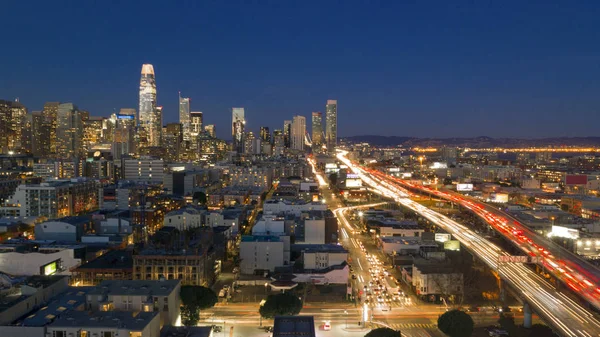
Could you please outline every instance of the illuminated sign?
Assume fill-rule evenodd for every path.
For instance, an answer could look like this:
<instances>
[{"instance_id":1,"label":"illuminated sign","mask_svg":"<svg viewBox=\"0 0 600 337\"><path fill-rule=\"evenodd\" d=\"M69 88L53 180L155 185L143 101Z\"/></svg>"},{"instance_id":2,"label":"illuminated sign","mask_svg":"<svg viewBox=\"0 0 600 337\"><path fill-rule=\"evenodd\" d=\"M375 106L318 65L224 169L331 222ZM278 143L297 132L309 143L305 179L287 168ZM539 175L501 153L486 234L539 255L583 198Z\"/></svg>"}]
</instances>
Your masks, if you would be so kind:
<instances>
[{"instance_id":1,"label":"illuminated sign","mask_svg":"<svg viewBox=\"0 0 600 337\"><path fill-rule=\"evenodd\" d=\"M433 169L446 169L448 167L447 164L448 163L434 162L430 168Z\"/></svg>"},{"instance_id":2,"label":"illuminated sign","mask_svg":"<svg viewBox=\"0 0 600 337\"><path fill-rule=\"evenodd\" d=\"M457 191L473 191L473 184L460 183L458 184L457 185Z\"/></svg>"},{"instance_id":3,"label":"illuminated sign","mask_svg":"<svg viewBox=\"0 0 600 337\"><path fill-rule=\"evenodd\" d=\"M451 235L446 233L435 233L435 241L440 242L446 242L451 240Z\"/></svg>"},{"instance_id":4,"label":"illuminated sign","mask_svg":"<svg viewBox=\"0 0 600 337\"><path fill-rule=\"evenodd\" d=\"M455 251L459 251L460 249L460 242L457 240L449 240L445 242L444 243L444 249L446 250Z\"/></svg>"},{"instance_id":5,"label":"illuminated sign","mask_svg":"<svg viewBox=\"0 0 600 337\"><path fill-rule=\"evenodd\" d=\"M550 237L556 236L554 237L559 237L571 239L578 239L579 237L579 232L577 229L573 229L561 226L552 226L552 231L547 235Z\"/></svg>"},{"instance_id":6,"label":"illuminated sign","mask_svg":"<svg viewBox=\"0 0 600 337\"><path fill-rule=\"evenodd\" d=\"M135 118L135 116L133 115L117 114L117 119L130 120L136 119Z\"/></svg>"},{"instance_id":7,"label":"illuminated sign","mask_svg":"<svg viewBox=\"0 0 600 337\"><path fill-rule=\"evenodd\" d=\"M57 270L57 262L55 261L56 262L51 262L51 263L43 267L43 275L47 276L49 275L53 275Z\"/></svg>"}]
</instances>

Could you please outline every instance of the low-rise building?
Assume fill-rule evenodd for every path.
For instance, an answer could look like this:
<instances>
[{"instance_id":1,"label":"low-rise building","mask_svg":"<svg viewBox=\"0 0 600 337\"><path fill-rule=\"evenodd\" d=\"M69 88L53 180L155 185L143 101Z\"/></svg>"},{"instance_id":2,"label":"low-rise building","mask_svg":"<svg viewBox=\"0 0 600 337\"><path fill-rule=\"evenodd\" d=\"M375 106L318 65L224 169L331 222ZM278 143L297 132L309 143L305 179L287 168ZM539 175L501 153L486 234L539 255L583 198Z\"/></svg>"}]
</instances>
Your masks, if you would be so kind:
<instances>
[{"instance_id":1,"label":"low-rise building","mask_svg":"<svg viewBox=\"0 0 600 337\"><path fill-rule=\"evenodd\" d=\"M142 312L159 312L161 317L160 320L160 325L174 325L180 313L180 296L181 280L162 280L152 281L130 280L114 280L112 281L104 281L88 292L87 297L86 306L88 310L99 311L119 311Z\"/></svg>"},{"instance_id":2,"label":"low-rise building","mask_svg":"<svg viewBox=\"0 0 600 337\"><path fill-rule=\"evenodd\" d=\"M23 275L27 276L32 275L66 275L70 274L72 269L80 265L81 261L80 251L85 250L85 246L79 245L43 245L33 242L34 243L0 244L0 271L12 275Z\"/></svg>"},{"instance_id":3,"label":"low-rise building","mask_svg":"<svg viewBox=\"0 0 600 337\"><path fill-rule=\"evenodd\" d=\"M89 217L77 216L72 216L44 222L36 225L34 230L36 239L41 240L51 240L63 242L80 242L83 235L93 230L93 226Z\"/></svg>"},{"instance_id":4,"label":"low-rise building","mask_svg":"<svg viewBox=\"0 0 600 337\"><path fill-rule=\"evenodd\" d=\"M167 213L164 218L163 226L174 227L180 230L199 227L203 225L203 218L208 209L190 205L183 208Z\"/></svg>"},{"instance_id":5,"label":"low-rise building","mask_svg":"<svg viewBox=\"0 0 600 337\"><path fill-rule=\"evenodd\" d=\"M60 337L80 336L101 337L113 336L148 337L159 337L160 331L160 316L158 312L122 312L118 311L98 312L91 314L79 311L71 311L63 315L47 326L45 336Z\"/></svg>"},{"instance_id":6,"label":"low-rise building","mask_svg":"<svg viewBox=\"0 0 600 337\"><path fill-rule=\"evenodd\" d=\"M287 200L283 200L269 199L264 202L263 206L263 210L265 213L278 214L284 213L285 214L292 214L296 216L300 216L303 212L304 213L311 211L326 211L328 206L320 202L306 202L302 200L297 200L293 201Z\"/></svg>"},{"instance_id":7,"label":"low-rise building","mask_svg":"<svg viewBox=\"0 0 600 337\"><path fill-rule=\"evenodd\" d=\"M462 296L463 292L463 274L455 270L452 266L445 263L424 263L414 262L412 270L412 285L415 289L417 295L429 301L437 301L439 296L443 296L447 301L449 297L455 297Z\"/></svg>"},{"instance_id":8,"label":"low-rise building","mask_svg":"<svg viewBox=\"0 0 600 337\"><path fill-rule=\"evenodd\" d=\"M243 274L251 274L269 272L273 272L278 267L289 265L290 253L290 247L289 236L263 235L253 235L249 236L242 236L240 244L240 272Z\"/></svg>"},{"instance_id":9,"label":"low-rise building","mask_svg":"<svg viewBox=\"0 0 600 337\"><path fill-rule=\"evenodd\" d=\"M147 249L133 256L133 266L134 264L133 276L134 280L159 280L163 279L172 280L181 280L183 285L190 285L209 286L213 284L216 272L215 267L215 256L214 252L207 249L170 250L158 249Z\"/></svg>"},{"instance_id":10,"label":"low-rise building","mask_svg":"<svg viewBox=\"0 0 600 337\"><path fill-rule=\"evenodd\" d=\"M78 286L94 286L103 281L112 280L133 280L133 262L132 251L122 250L112 250L86 263L79 266L72 270L71 279L71 284Z\"/></svg>"},{"instance_id":11,"label":"low-rise building","mask_svg":"<svg viewBox=\"0 0 600 337\"><path fill-rule=\"evenodd\" d=\"M341 246L333 244L326 244L322 245L294 245L293 250L300 250L302 254L303 265L305 270L316 270L323 269L342 264L348 259L348 251Z\"/></svg>"}]
</instances>

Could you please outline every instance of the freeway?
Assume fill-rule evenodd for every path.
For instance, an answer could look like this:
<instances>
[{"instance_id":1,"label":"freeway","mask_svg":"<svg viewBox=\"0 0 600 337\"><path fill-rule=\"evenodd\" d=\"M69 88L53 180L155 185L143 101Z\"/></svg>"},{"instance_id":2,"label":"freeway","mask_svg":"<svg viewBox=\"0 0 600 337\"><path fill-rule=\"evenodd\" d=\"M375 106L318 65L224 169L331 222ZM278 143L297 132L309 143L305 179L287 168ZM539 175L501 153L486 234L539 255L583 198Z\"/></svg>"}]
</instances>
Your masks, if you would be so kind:
<instances>
[{"instance_id":1,"label":"freeway","mask_svg":"<svg viewBox=\"0 0 600 337\"><path fill-rule=\"evenodd\" d=\"M519 292L529 305L549 324L564 336L578 336L585 337L600 336L600 323L590 311L578 304L549 284L541 277L522 264L505 264L499 269L498 261L500 256L508 254L497 246L479 235L471 229L452 220L410 199L405 189L399 187L398 183L387 177L377 176L362 169L345 157L348 152L339 150L338 159L350 168L354 173L359 175L363 182L376 190L382 195L392 198L400 204L418 213L423 217L435 223L453 236L491 268L498 271L502 279Z\"/></svg>"},{"instance_id":2,"label":"freeway","mask_svg":"<svg viewBox=\"0 0 600 337\"><path fill-rule=\"evenodd\" d=\"M581 297L600 311L600 270L586 261L532 230L527 226L505 212L495 207L478 201L473 198L446 191L438 191L425 186L420 186L398 179L393 180L404 186L417 189L444 199L457 203L470 210L486 221L492 227L528 255L542 258L542 263L545 270L564 283ZM374 173L381 177L382 173Z\"/></svg>"}]
</instances>

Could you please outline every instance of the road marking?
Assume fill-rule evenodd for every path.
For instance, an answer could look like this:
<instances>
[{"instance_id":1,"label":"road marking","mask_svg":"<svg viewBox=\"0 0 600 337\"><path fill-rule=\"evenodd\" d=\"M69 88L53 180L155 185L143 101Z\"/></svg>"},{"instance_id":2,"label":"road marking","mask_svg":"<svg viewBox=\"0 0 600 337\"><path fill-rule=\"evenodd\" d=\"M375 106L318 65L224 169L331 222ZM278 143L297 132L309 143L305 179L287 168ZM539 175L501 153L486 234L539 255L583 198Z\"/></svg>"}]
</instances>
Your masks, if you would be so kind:
<instances>
[{"instance_id":1,"label":"road marking","mask_svg":"<svg viewBox=\"0 0 600 337\"><path fill-rule=\"evenodd\" d=\"M361 270L364 270L360 262L360 258L357 258L357 261L359 266Z\"/></svg>"}]
</instances>

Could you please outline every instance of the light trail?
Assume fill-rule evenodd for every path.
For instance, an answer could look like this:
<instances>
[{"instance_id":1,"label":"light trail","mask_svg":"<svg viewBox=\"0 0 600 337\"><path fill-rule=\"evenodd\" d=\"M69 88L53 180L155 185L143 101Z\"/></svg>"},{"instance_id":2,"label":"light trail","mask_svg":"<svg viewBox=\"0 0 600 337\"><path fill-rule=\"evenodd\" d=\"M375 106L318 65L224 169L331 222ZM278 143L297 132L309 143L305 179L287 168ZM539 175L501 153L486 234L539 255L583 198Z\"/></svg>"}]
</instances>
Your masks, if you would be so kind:
<instances>
[{"instance_id":1,"label":"light trail","mask_svg":"<svg viewBox=\"0 0 600 337\"><path fill-rule=\"evenodd\" d=\"M589 337L589 334L600 337L600 323L590 311L571 300L565 299L564 295L551 286L523 264L506 264L498 271L503 280L520 292L525 299L542 318L565 336ZM435 223L446 231L451 234L492 269L498 270L498 256L509 255L497 246L479 235L467 227L452 220L408 198L408 193L383 177L376 177L362 170L345 157L347 151L339 151L338 159L344 163L368 185L374 188L382 195L392 198L398 203L416 212L425 218Z\"/></svg>"}]
</instances>

